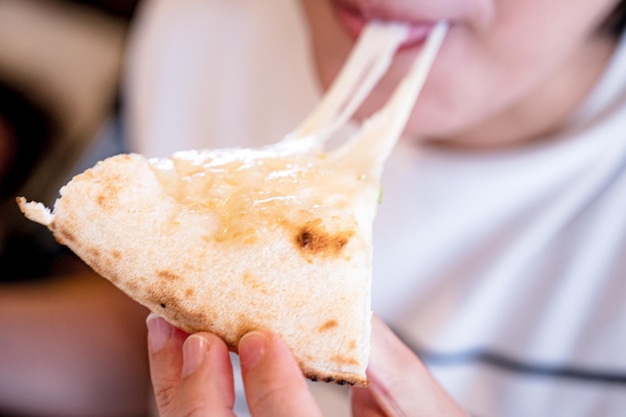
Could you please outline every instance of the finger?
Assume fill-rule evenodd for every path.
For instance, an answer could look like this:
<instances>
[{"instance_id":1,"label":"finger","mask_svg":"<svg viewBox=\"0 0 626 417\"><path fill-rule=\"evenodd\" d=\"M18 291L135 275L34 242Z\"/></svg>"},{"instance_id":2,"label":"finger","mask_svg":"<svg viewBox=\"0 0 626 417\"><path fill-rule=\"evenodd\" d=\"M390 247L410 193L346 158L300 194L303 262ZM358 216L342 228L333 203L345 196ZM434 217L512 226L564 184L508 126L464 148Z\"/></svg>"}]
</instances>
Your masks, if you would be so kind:
<instances>
[{"instance_id":1,"label":"finger","mask_svg":"<svg viewBox=\"0 0 626 417\"><path fill-rule=\"evenodd\" d=\"M221 339L211 333L198 333L188 337L183 346L183 363L182 378L178 392L178 401L177 416L199 417L208 415L218 417L234 416L232 409L234 404L233 373L227 346Z\"/></svg>"},{"instance_id":2,"label":"finger","mask_svg":"<svg viewBox=\"0 0 626 417\"><path fill-rule=\"evenodd\" d=\"M372 337L371 350L367 373L370 384L368 389L353 389L352 398L352 405L355 415L366 417L377 415L396 416L429 416L433 415L456 416L463 416L467 415L449 395L437 382L413 352L401 342L389 328L378 318L374 317L372 321Z\"/></svg>"},{"instance_id":3,"label":"finger","mask_svg":"<svg viewBox=\"0 0 626 417\"><path fill-rule=\"evenodd\" d=\"M148 335L148 343L150 370L156 403L162 417L176 416L176 401L183 363L182 352L182 347L187 334L173 327L161 317L155 314L150 314L147 319Z\"/></svg>"},{"instance_id":4,"label":"finger","mask_svg":"<svg viewBox=\"0 0 626 417\"><path fill-rule=\"evenodd\" d=\"M354 416L363 417L393 416L394 415L387 414L379 405L371 394L368 388L352 388L351 393L351 408Z\"/></svg>"},{"instance_id":5,"label":"finger","mask_svg":"<svg viewBox=\"0 0 626 417\"><path fill-rule=\"evenodd\" d=\"M243 379L247 400L253 417L282 417L298 415L304 417L321 417L321 413L308 388L300 369L286 344L277 336L268 331L253 331L242 338L239 344L239 351L241 362Z\"/></svg>"}]
</instances>

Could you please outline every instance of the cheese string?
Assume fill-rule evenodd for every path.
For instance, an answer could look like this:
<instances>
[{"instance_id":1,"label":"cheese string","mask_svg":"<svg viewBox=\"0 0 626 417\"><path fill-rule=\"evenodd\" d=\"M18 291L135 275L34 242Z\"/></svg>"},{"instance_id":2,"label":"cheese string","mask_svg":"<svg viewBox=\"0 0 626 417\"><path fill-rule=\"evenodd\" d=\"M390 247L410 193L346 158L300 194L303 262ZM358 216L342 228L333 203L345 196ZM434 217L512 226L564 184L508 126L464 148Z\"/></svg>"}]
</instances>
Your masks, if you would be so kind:
<instances>
[{"instance_id":1,"label":"cheese string","mask_svg":"<svg viewBox=\"0 0 626 417\"><path fill-rule=\"evenodd\" d=\"M448 30L448 23L440 20L430 33L422 50L416 59L408 73L394 91L388 102L377 112L364 122L362 126L345 144L334 151L331 156L340 164L356 166L367 169L369 175L380 176L385 161L401 135L410 116L438 52Z\"/></svg>"},{"instance_id":2,"label":"cheese string","mask_svg":"<svg viewBox=\"0 0 626 417\"><path fill-rule=\"evenodd\" d=\"M331 134L346 123L386 71L392 61L394 53L408 34L408 26L400 23L386 23L375 21L367 24L343 67L329 89L315 109L310 114L286 139L296 139L311 138L318 146L324 143Z\"/></svg>"}]
</instances>

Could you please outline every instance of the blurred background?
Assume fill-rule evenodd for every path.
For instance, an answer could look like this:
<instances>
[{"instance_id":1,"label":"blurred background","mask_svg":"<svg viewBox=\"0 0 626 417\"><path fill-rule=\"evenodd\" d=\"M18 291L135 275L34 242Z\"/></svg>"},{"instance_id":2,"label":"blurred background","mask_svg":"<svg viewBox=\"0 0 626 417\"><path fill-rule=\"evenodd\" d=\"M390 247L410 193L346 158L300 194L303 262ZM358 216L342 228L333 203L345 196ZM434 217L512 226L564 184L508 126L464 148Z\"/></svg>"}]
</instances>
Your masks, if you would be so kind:
<instances>
[{"instance_id":1,"label":"blurred background","mask_svg":"<svg viewBox=\"0 0 626 417\"><path fill-rule=\"evenodd\" d=\"M57 244L45 228L26 220L17 207L14 197L19 196L52 204L60 188L72 174L80 172L100 159L125 150L120 119L124 105L121 99L120 88L127 38L138 4L138 0L0 0L0 417L48 416L110 416L139 417L149 414L147 367L145 356L145 313L116 292L108 282L96 277L66 249Z\"/></svg>"},{"instance_id":2,"label":"blurred background","mask_svg":"<svg viewBox=\"0 0 626 417\"><path fill-rule=\"evenodd\" d=\"M119 86L124 54L125 41L138 1L134 0L0 0L0 198L0 270L3 280L29 279L47 273L46 252L56 249L49 239L49 233L24 219L17 209L14 199L16 195L24 195L31 199L51 203L67 177L100 158L119 151L123 145L119 126L120 101ZM41 259L34 259L36 252Z\"/></svg>"}]
</instances>

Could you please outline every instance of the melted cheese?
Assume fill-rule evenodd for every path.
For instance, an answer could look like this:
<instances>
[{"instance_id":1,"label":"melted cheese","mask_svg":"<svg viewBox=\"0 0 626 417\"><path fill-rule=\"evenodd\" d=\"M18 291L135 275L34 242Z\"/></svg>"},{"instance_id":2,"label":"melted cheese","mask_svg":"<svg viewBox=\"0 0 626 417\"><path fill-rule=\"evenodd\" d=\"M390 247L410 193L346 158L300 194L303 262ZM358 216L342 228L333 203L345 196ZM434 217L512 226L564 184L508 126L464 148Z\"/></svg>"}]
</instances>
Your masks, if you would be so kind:
<instances>
[{"instance_id":1,"label":"melted cheese","mask_svg":"<svg viewBox=\"0 0 626 417\"><path fill-rule=\"evenodd\" d=\"M169 159L151 160L151 166L166 191L186 210L204 210L217 217L219 225L214 240L254 242L257 228L273 229L278 226L296 230L294 241L303 248L341 248L357 228L373 222L375 211L367 208L375 204L379 188L378 182L385 160L402 132L447 28L445 23L438 23L427 40L422 54L385 106L363 125L353 138L329 155L321 150L326 138L339 126L345 123L387 68L397 47L401 44L408 30L404 25L372 23L366 29L349 61L336 82L313 113L286 139L268 147L253 149L228 149L179 152ZM362 198L373 200L362 205Z\"/></svg>"},{"instance_id":2,"label":"melted cheese","mask_svg":"<svg viewBox=\"0 0 626 417\"><path fill-rule=\"evenodd\" d=\"M232 149L178 152L168 159L154 159L150 161L154 172L168 194L174 197L184 210L208 211L218 218L220 226L214 238L218 241L237 240L253 243L258 228L273 228L278 226L302 231L294 238L313 247L312 234L303 230L321 219L329 219L340 217L350 217L354 203L365 188L378 188L378 181L363 171L348 169L339 170L329 158L328 154L299 146L294 142L285 141L275 145L257 149Z\"/></svg>"}]
</instances>

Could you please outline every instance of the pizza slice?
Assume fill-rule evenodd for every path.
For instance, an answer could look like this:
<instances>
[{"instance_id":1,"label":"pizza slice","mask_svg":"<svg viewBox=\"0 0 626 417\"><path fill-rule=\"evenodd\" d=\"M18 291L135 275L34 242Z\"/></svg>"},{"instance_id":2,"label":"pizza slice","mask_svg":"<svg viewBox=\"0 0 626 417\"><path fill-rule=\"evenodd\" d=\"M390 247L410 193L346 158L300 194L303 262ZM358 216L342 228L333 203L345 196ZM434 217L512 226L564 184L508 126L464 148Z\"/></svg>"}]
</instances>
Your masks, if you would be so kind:
<instances>
[{"instance_id":1,"label":"pizza slice","mask_svg":"<svg viewBox=\"0 0 626 417\"><path fill-rule=\"evenodd\" d=\"M240 148L178 152L170 158L149 159L137 154L123 154L105 160L71 180L62 190L52 212L40 203L17 200L25 216L48 227L60 243L65 244L96 271L134 299L187 332L210 331L220 336L234 352L242 335L254 329L267 328L279 334L290 347L304 374L309 378L365 386L369 345L371 312L370 301L372 229L380 192L379 180L385 159L400 135L445 31L445 25L436 26L416 64L386 105L343 145L326 153L323 148L326 138L345 123L385 70L406 33L403 26L375 24L367 28L339 78L317 108L292 134L274 145L253 149Z\"/></svg>"}]
</instances>

